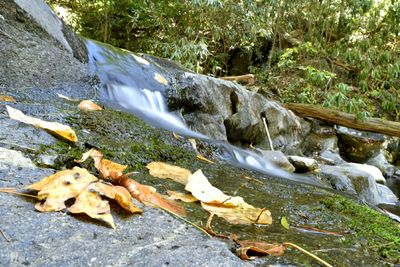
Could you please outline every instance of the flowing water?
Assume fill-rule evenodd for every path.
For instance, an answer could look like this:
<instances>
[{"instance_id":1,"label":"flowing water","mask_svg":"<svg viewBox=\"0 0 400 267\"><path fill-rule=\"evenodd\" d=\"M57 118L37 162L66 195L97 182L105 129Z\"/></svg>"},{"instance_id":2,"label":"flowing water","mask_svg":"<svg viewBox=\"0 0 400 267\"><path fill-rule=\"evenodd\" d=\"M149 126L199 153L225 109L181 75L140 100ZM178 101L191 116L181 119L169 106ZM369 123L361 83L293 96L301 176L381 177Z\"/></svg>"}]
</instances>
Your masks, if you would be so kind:
<instances>
[{"instance_id":1,"label":"flowing water","mask_svg":"<svg viewBox=\"0 0 400 267\"><path fill-rule=\"evenodd\" d=\"M128 51L117 48L90 40L86 40L86 44L89 54L89 63L92 72L96 74L100 79L102 86L100 91L101 97L106 105L132 113L141 118L153 126L162 128L189 137L197 138L217 146L223 159L236 166L258 171L273 177L286 179L292 181L320 186L320 182L315 178L303 175L289 173L279 168L264 158L251 151L236 147L226 142L214 140L202 134L189 129L179 115L168 111L166 96L169 84L174 82L162 68Z\"/></svg>"}]
</instances>

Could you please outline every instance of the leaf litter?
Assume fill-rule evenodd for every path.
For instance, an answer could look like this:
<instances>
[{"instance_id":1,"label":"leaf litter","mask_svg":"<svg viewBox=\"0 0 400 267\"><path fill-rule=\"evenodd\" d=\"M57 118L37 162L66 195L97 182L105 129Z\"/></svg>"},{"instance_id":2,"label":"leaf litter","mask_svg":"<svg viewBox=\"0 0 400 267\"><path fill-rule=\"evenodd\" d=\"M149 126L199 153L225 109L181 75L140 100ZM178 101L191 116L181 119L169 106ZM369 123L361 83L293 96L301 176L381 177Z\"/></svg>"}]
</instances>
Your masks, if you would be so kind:
<instances>
[{"instance_id":1,"label":"leaf litter","mask_svg":"<svg viewBox=\"0 0 400 267\"><path fill-rule=\"evenodd\" d=\"M38 182L26 187L26 189L39 191L37 198L41 201L35 205L36 209L42 212L59 211L66 208L65 201L75 198L74 204L67 209L72 213L84 213L91 217L105 222L113 228L115 227L108 200L102 198L114 199L125 209L133 213L142 213L141 209L135 206L132 201L132 196L147 206L162 208L207 234L222 238L229 238L238 245L237 253L240 258L246 260L252 260L256 256L270 255L275 256L283 255L288 246L293 247L312 257L325 266L332 266L311 253L292 243L272 244L264 242L244 240L240 242L235 236L229 237L214 233L211 228L212 217L216 215L234 224L272 224L272 215L266 208L257 208L245 202L242 197L227 195L211 184L200 169L192 174L189 170L161 162L152 162L146 166L151 175L164 179L168 178L184 185L191 194L172 191L167 191L172 198L158 193L154 187L141 184L124 174L127 166L116 163L104 158L101 152L95 149L91 149L82 155L81 159L75 162L80 163L91 157L102 179L113 184L104 183L85 169L78 167L68 170L63 170L44 178ZM7 106L10 118L42 128L58 136L70 141L77 142L76 133L69 127L58 123L48 122L27 116L20 111ZM174 199L186 202L193 202L200 201L202 207L211 214L206 229L192 223L181 216L185 216L186 212L183 206L178 203ZM0 192L13 193L19 193L13 190L0 190ZM280 223L286 228L287 226L285 220Z\"/></svg>"}]
</instances>

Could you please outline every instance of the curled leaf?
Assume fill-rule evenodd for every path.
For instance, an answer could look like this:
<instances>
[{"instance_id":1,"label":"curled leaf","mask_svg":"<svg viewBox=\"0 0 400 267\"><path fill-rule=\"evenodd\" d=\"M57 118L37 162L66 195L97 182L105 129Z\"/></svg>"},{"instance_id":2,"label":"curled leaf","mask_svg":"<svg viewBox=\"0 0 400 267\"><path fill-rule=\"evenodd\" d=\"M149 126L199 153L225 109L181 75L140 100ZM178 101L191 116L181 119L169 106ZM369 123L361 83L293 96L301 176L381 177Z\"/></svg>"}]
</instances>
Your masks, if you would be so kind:
<instances>
[{"instance_id":1,"label":"curled leaf","mask_svg":"<svg viewBox=\"0 0 400 267\"><path fill-rule=\"evenodd\" d=\"M185 185L187 184L187 180L189 176L191 173L189 170L176 166L161 162L151 162L145 167L150 170L149 171L150 175L163 179L168 178Z\"/></svg>"},{"instance_id":2,"label":"curled leaf","mask_svg":"<svg viewBox=\"0 0 400 267\"><path fill-rule=\"evenodd\" d=\"M129 177L125 177L120 180L120 184L127 189L132 196L144 204L148 206L162 208L167 210L172 213L177 214L181 216L185 216L186 214L184 207L177 202L172 199L169 199L168 197L158 193L154 187L149 186L141 184L132 179L127 178Z\"/></svg>"},{"instance_id":3,"label":"curled leaf","mask_svg":"<svg viewBox=\"0 0 400 267\"><path fill-rule=\"evenodd\" d=\"M267 255L278 256L282 256L287 248L285 245L281 244L271 244L263 242L248 241L246 240L244 241L237 241L237 242L240 246L238 250L237 251L238 256L242 259L245 260L252 260L256 258L256 256L263 256Z\"/></svg>"},{"instance_id":4,"label":"curled leaf","mask_svg":"<svg viewBox=\"0 0 400 267\"><path fill-rule=\"evenodd\" d=\"M127 168L127 165L122 165L103 158L104 157L102 153L97 150L93 148L83 154L81 159L76 161L76 162L81 163L88 159L90 156L94 161L94 163L96 168L100 173L103 178L112 181L118 180L116 179L122 175L123 175L123 171Z\"/></svg>"},{"instance_id":5,"label":"curled leaf","mask_svg":"<svg viewBox=\"0 0 400 267\"><path fill-rule=\"evenodd\" d=\"M28 124L33 125L37 127L45 130L54 135L65 139L73 142L77 142L77 137L74 131L68 126L55 122L50 122L28 116L22 112L18 110L8 106L6 106L10 118Z\"/></svg>"}]
</instances>

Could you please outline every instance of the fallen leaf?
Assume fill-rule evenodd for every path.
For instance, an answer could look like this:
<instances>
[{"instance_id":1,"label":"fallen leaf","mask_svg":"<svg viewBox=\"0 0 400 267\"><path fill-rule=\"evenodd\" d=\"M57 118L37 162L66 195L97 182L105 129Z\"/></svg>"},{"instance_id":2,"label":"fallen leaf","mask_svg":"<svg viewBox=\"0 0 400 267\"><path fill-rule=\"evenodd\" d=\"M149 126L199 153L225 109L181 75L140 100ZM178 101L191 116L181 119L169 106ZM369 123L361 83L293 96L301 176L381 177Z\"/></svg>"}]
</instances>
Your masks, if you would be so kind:
<instances>
[{"instance_id":1,"label":"fallen leaf","mask_svg":"<svg viewBox=\"0 0 400 267\"><path fill-rule=\"evenodd\" d=\"M240 246L240 247L237 251L237 253L240 258L244 260L252 260L256 258L256 256L263 256L267 255L278 256L282 256L287 248L285 245L281 244L268 244L270 243L260 242L250 241L244 240L246 241L236 241Z\"/></svg>"},{"instance_id":2,"label":"fallen leaf","mask_svg":"<svg viewBox=\"0 0 400 267\"><path fill-rule=\"evenodd\" d=\"M288 221L284 215L281 219L281 221L280 221L282 226L286 229L288 230L290 229L290 225Z\"/></svg>"},{"instance_id":3,"label":"fallen leaf","mask_svg":"<svg viewBox=\"0 0 400 267\"><path fill-rule=\"evenodd\" d=\"M135 206L132 202L131 194L129 192L125 187L119 186L114 186L115 194L115 199L119 204L120 206L129 211L132 213L141 213L142 211L141 209Z\"/></svg>"},{"instance_id":4,"label":"fallen leaf","mask_svg":"<svg viewBox=\"0 0 400 267\"><path fill-rule=\"evenodd\" d=\"M272 220L271 213L266 209L257 208L245 202L242 197L236 196L235 197L227 195L217 188L211 185L207 178L203 174L200 169L193 174L189 176L187 186L186 184L185 190L191 192L194 197L201 201L202 207L211 213L223 218L231 223L240 224L271 224Z\"/></svg>"},{"instance_id":5,"label":"fallen leaf","mask_svg":"<svg viewBox=\"0 0 400 267\"><path fill-rule=\"evenodd\" d=\"M158 193L154 187L149 186L141 184L132 179L128 178L125 174L121 180L120 179L120 184L128 190L131 195L144 204L148 206L166 209L172 213L177 214L181 216L185 216L186 214L184 207L177 202L172 199L169 199L168 197Z\"/></svg>"},{"instance_id":6,"label":"fallen leaf","mask_svg":"<svg viewBox=\"0 0 400 267\"><path fill-rule=\"evenodd\" d=\"M111 161L104 158L103 154L97 150L93 148L83 154L81 159L80 160L76 160L77 163L81 163L88 159L90 157L94 160L94 164L96 168L100 173L102 177L103 178L107 180L114 181L118 179L122 174L123 176L123 172L127 167L127 165L122 165Z\"/></svg>"},{"instance_id":7,"label":"fallen leaf","mask_svg":"<svg viewBox=\"0 0 400 267\"><path fill-rule=\"evenodd\" d=\"M168 85L168 82L165 77L164 77L160 74L156 72L154 75L154 79L158 82L164 85Z\"/></svg>"},{"instance_id":8,"label":"fallen leaf","mask_svg":"<svg viewBox=\"0 0 400 267\"><path fill-rule=\"evenodd\" d=\"M200 201L197 199L191 194L179 192L168 190L167 189L167 194L172 198L176 200L180 200L184 202L190 203Z\"/></svg>"},{"instance_id":9,"label":"fallen leaf","mask_svg":"<svg viewBox=\"0 0 400 267\"><path fill-rule=\"evenodd\" d=\"M16 101L13 97L5 95L0 95L0 101L9 102L11 102L16 103Z\"/></svg>"},{"instance_id":10,"label":"fallen leaf","mask_svg":"<svg viewBox=\"0 0 400 267\"><path fill-rule=\"evenodd\" d=\"M76 198L75 202L68 210L69 212L74 213L84 213L91 217L95 219L99 219L109 224L113 229L115 226L112 216L110 212L110 206L108 201L102 200L98 193L87 189L80 193Z\"/></svg>"},{"instance_id":11,"label":"fallen leaf","mask_svg":"<svg viewBox=\"0 0 400 267\"><path fill-rule=\"evenodd\" d=\"M196 157L198 160L201 160L211 164L214 164L214 162L208 159L202 155L201 154L197 154Z\"/></svg>"},{"instance_id":12,"label":"fallen leaf","mask_svg":"<svg viewBox=\"0 0 400 267\"><path fill-rule=\"evenodd\" d=\"M172 132L173 137L177 140L181 140L179 139L183 138L174 132Z\"/></svg>"},{"instance_id":13,"label":"fallen leaf","mask_svg":"<svg viewBox=\"0 0 400 267\"><path fill-rule=\"evenodd\" d=\"M98 110L102 110L102 107L101 107L89 100L84 100L80 102L78 106L80 109L92 111Z\"/></svg>"},{"instance_id":14,"label":"fallen leaf","mask_svg":"<svg viewBox=\"0 0 400 267\"><path fill-rule=\"evenodd\" d=\"M77 142L77 137L74 131L68 126L55 122L49 122L45 121L25 115L20 111L11 107L7 106L6 106L10 118L14 119L27 124L33 125L40 128L45 130L57 136L73 142Z\"/></svg>"},{"instance_id":15,"label":"fallen leaf","mask_svg":"<svg viewBox=\"0 0 400 267\"><path fill-rule=\"evenodd\" d=\"M150 175L151 175L158 178L164 179L168 178L185 185L187 184L187 180L189 176L191 173L189 170L176 166L161 162L151 162L145 167L150 170L149 171Z\"/></svg>"},{"instance_id":16,"label":"fallen leaf","mask_svg":"<svg viewBox=\"0 0 400 267\"><path fill-rule=\"evenodd\" d=\"M199 153L197 148L197 144L195 139L191 138L188 139L188 140L194 150L198 153Z\"/></svg>"},{"instance_id":17,"label":"fallen leaf","mask_svg":"<svg viewBox=\"0 0 400 267\"><path fill-rule=\"evenodd\" d=\"M72 198L76 197L87 188L89 184L98 180L95 176L91 175L86 169L75 167L71 170L62 170L37 182L25 188L39 191L38 196L38 200L45 200L44 204L38 203L35 207L36 209L43 212L48 211L58 211L62 210L66 207L64 202Z\"/></svg>"}]
</instances>

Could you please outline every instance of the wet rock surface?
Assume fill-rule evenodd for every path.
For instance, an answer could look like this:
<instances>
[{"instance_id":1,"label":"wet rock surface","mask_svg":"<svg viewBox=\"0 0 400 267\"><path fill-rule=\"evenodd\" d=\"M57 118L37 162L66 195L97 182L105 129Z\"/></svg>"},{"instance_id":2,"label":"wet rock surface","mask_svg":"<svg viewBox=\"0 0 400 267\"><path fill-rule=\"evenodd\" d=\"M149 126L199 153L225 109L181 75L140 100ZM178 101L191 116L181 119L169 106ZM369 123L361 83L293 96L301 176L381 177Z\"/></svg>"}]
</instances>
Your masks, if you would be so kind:
<instances>
[{"instance_id":1,"label":"wet rock surface","mask_svg":"<svg viewBox=\"0 0 400 267\"><path fill-rule=\"evenodd\" d=\"M13 96L18 103L0 102L0 188L9 187L21 188L59 170L72 167L83 152L92 147L97 147L110 159L128 166L128 171L138 172L135 177L138 181L155 187L164 194L166 189L183 190L182 186L166 180L160 180L148 175L145 165L152 161L163 161L193 170L202 169L210 182L228 194L241 196L254 206L269 208L274 218L271 226L232 225L219 218L213 220L213 229L220 234L237 233L241 239L271 242L292 242L308 249L333 265L344 266L382 266L382 259L396 264L396 251L382 252L370 247L393 242L392 236L398 236L398 227L384 217L353 200L338 197L331 190L284 181L230 166L217 161L211 146L203 145L202 152L218 164L211 164L196 160L196 154L189 141L183 138L178 140L169 132L152 127L130 114L106 109L100 112L90 112L79 110L76 105L83 99L97 99L97 80L90 77L85 66L32 21L30 17L14 4L0 0L0 11L6 22L0 19L0 54L10 59L14 54L13 61L1 66L1 94ZM0 192L0 229L4 235L0 235L0 266L78 266L85 265L108 266L220 266L281 265L285 266L318 265L315 261L295 250L288 250L283 257L265 257L252 262L245 262L236 257L234 244L215 238L209 238L195 228L162 210L145 207L143 215L130 215L112 204L112 211L117 227L116 231L85 216L73 216L65 212L49 213L40 213L34 210L35 199ZM265 104L264 100L260 100L276 147L296 146L299 137L295 134L299 129L296 119L285 110L282 117L269 115L282 108L273 102ZM70 125L77 133L79 140L75 145L57 139L44 131L7 118L6 105L19 109L31 116ZM189 214L187 219L199 225L205 225L208 215L197 203L185 204ZM344 234L340 236L300 231L295 227L311 226ZM204 99L194 99L193 110L202 110L204 100L212 109L218 108L218 103L209 103L211 97L202 92ZM287 217L293 227L287 230L280 225L281 216ZM208 109L203 115L211 121L218 116L216 111L211 117ZM222 111L219 125L232 114ZM232 106L229 98L224 100L227 105L227 111ZM95 173L95 169L88 164L83 166ZM58 93L67 96L71 99L59 98ZM201 76L196 78L202 82L208 78ZM192 112L195 120L200 112ZM228 88L237 86L229 82ZM256 102L258 95L251 95ZM356 223L364 228L354 227ZM365 228L371 225L379 228Z\"/></svg>"},{"instance_id":2,"label":"wet rock surface","mask_svg":"<svg viewBox=\"0 0 400 267\"><path fill-rule=\"evenodd\" d=\"M174 109L181 110L183 116L190 127L213 138L246 144L258 144L262 147L269 149L270 144L268 142L265 126L262 119L265 118L274 148L285 151L289 149L294 150L301 144L299 139L301 128L297 117L277 103L266 99L262 95L248 91L243 87L235 83L201 75L197 75L187 72L181 72L176 75L177 85L169 91L168 99L170 108Z\"/></svg>"}]
</instances>

